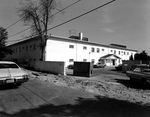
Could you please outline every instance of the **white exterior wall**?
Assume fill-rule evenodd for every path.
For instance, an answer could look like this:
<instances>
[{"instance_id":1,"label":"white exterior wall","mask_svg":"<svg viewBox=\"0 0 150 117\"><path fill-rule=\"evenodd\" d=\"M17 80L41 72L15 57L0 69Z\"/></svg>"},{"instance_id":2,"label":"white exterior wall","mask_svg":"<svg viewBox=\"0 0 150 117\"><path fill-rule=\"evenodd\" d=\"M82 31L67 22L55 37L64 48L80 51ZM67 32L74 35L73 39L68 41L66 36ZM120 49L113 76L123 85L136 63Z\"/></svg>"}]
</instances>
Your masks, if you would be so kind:
<instances>
[{"instance_id":1,"label":"white exterior wall","mask_svg":"<svg viewBox=\"0 0 150 117\"><path fill-rule=\"evenodd\" d=\"M85 61L90 62L94 60L94 63L97 63L100 58L108 54L112 54L116 55L122 59L120 60L129 60L130 56L133 55L133 58L136 52L128 49L120 49L108 46L98 44L85 41L78 40L66 38L52 36L47 40L46 51L46 61L60 61L65 62L65 66L67 67L69 65L74 63L72 62L75 61ZM41 51L39 47L39 41L36 40L36 39L31 40L33 39L27 41L10 46L7 48L12 48L10 49L15 50L17 47L17 52L13 53L12 55L8 55L6 58L6 60L18 59L21 60L25 59L34 60L39 60L41 57ZM116 65L123 63L121 62L123 61L119 61L117 58ZM33 49L33 45L36 44L36 49ZM70 45L74 46L72 47L74 48L69 48ZM94 52L90 51L93 50L90 48L94 48ZM26 50L26 46L28 46L28 51ZM32 48L30 48L30 45L32 45ZM86 49L83 49L83 47L86 47ZM21 51L19 51L19 48L21 48ZM99 52L97 52L97 49L99 49ZM120 55L119 53L120 50ZM74 60L72 61L69 60ZM24 46L24 50L23 48ZM125 51L125 55L124 53ZM115 51L117 52L114 52Z\"/></svg>"},{"instance_id":2,"label":"white exterior wall","mask_svg":"<svg viewBox=\"0 0 150 117\"><path fill-rule=\"evenodd\" d=\"M66 67L71 64L73 64L73 62L74 61L85 61L90 62L94 60L94 63L97 63L100 58L100 57L104 56L108 54L114 54L121 58L121 59L119 62L119 60L116 61L116 65L120 64L123 62L121 60L130 60L129 59L132 53L133 57L136 52L135 51L131 51L124 49L118 49L114 48L106 47L95 45L90 44L87 42L88 43L83 43L79 41L69 41L59 40L51 38L47 41L46 56L46 61L64 61L66 66ZM73 48L69 48L70 45L73 45ZM91 51L91 48L94 48L94 52ZM72 61L68 61L71 59L73 59L74 60ZM99 52L97 52L97 50L99 47ZM86 49L83 49L83 47L86 47ZM127 53L127 52L129 52L128 56ZM115 53L113 52L116 51ZM120 50L120 55L119 53ZM112 49L112 53L111 51ZM125 55L124 53L125 51Z\"/></svg>"}]
</instances>

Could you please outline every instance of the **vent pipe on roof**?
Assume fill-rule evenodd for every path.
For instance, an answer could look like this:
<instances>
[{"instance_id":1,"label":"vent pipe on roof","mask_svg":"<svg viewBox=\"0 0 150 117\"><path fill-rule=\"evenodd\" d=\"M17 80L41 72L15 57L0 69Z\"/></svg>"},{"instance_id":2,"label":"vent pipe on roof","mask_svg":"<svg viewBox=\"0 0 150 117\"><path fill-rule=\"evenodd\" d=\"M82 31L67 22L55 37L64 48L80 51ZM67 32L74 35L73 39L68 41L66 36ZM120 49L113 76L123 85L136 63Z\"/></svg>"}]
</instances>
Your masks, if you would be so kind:
<instances>
[{"instance_id":1,"label":"vent pipe on roof","mask_svg":"<svg viewBox=\"0 0 150 117\"><path fill-rule=\"evenodd\" d=\"M79 33L79 39L82 40L83 38L83 33Z\"/></svg>"}]
</instances>

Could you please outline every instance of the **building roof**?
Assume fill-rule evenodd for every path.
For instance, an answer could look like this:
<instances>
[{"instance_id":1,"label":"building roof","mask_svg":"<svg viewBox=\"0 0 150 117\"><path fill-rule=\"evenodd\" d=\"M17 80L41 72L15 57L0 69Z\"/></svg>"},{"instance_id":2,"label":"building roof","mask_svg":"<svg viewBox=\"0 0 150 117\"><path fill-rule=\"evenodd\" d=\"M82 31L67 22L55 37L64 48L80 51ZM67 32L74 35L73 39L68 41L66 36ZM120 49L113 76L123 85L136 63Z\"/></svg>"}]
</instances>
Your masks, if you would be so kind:
<instances>
[{"instance_id":1,"label":"building roof","mask_svg":"<svg viewBox=\"0 0 150 117\"><path fill-rule=\"evenodd\" d=\"M110 45L106 45L94 42L86 41L79 40L70 38L64 37L53 35L51 35L49 39L52 38L59 39L57 40L71 41L79 43L87 44L95 46L100 46L109 48L118 49L131 51L138 52L138 50L129 49L115 46Z\"/></svg>"},{"instance_id":2,"label":"building roof","mask_svg":"<svg viewBox=\"0 0 150 117\"><path fill-rule=\"evenodd\" d=\"M122 59L116 55L112 54L108 54L106 55L101 57L101 59L106 59L112 57L112 56L118 59Z\"/></svg>"},{"instance_id":3,"label":"building roof","mask_svg":"<svg viewBox=\"0 0 150 117\"><path fill-rule=\"evenodd\" d=\"M138 52L137 50L130 49L119 47L114 46L110 45L106 45L94 42L79 40L76 39L65 37L53 35L52 35L48 36L48 38L49 40L54 38L54 39L63 41L67 41L79 43L91 45L96 46L100 46L109 48L118 49L131 51ZM26 39L13 44L7 46L9 46L17 44L31 40L38 39L40 38L36 38L38 37L36 35L35 37L29 38Z\"/></svg>"}]
</instances>

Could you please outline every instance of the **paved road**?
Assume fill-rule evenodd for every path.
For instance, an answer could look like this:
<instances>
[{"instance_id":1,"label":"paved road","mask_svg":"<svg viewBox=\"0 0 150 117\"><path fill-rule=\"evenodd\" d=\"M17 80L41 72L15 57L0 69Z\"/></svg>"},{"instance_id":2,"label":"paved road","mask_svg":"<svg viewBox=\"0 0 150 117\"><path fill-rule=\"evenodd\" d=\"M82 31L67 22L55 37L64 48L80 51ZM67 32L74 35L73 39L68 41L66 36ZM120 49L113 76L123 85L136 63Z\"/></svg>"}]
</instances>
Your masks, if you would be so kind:
<instances>
[{"instance_id":1,"label":"paved road","mask_svg":"<svg viewBox=\"0 0 150 117\"><path fill-rule=\"evenodd\" d=\"M84 91L75 90L63 87L57 86L54 85L49 83L34 79L29 80L29 81L18 88L13 85L9 85L1 87L0 90L0 117L3 115L12 116L16 117L16 116L20 117L20 115L27 117L28 117L33 114L34 115L38 114L39 113L44 113L42 112L37 112L40 111L44 111L46 110L42 110L47 106L48 106L51 108L56 106L56 107L61 105L74 104L76 100L84 98L93 98L94 96L93 94L82 92ZM28 115L29 114L29 116L25 116L26 114ZM57 111L55 110L56 112L54 113L57 113ZM33 112L34 113L29 113L31 112Z\"/></svg>"},{"instance_id":2,"label":"paved road","mask_svg":"<svg viewBox=\"0 0 150 117\"><path fill-rule=\"evenodd\" d=\"M140 105L114 99L106 98L108 97L103 97L89 93L83 92L85 91L75 89L71 89L64 87L56 86L52 84L42 81L35 79L30 79L29 81L18 88L12 85L13 86L1 86L0 91L0 117L150 117L150 107L146 106L142 106Z\"/></svg>"},{"instance_id":3,"label":"paved road","mask_svg":"<svg viewBox=\"0 0 150 117\"><path fill-rule=\"evenodd\" d=\"M91 78L96 78L98 81L100 77L101 79L103 78L99 76L103 76L104 79L102 80L108 79L106 80L114 81L120 79L125 80L129 80L129 78L125 75L127 74L117 71L116 72L114 67L108 67L104 68L95 68L93 69L93 73ZM73 75L73 70L71 69L67 69L66 71L68 75Z\"/></svg>"},{"instance_id":4,"label":"paved road","mask_svg":"<svg viewBox=\"0 0 150 117\"><path fill-rule=\"evenodd\" d=\"M127 74L117 71L114 70L116 69L112 67L110 68L106 68L94 69L93 77L97 77L98 78L100 76L102 76L106 79L111 81L122 80L129 80L129 78L125 75Z\"/></svg>"}]
</instances>

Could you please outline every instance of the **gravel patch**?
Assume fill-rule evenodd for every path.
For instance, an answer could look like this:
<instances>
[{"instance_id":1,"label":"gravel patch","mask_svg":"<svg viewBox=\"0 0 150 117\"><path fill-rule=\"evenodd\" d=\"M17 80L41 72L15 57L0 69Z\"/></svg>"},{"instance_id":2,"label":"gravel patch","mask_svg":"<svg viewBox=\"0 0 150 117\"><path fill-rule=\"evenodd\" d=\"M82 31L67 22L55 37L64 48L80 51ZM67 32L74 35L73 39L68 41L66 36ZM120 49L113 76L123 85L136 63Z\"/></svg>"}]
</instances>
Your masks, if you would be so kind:
<instances>
[{"instance_id":1,"label":"gravel patch","mask_svg":"<svg viewBox=\"0 0 150 117\"><path fill-rule=\"evenodd\" d=\"M129 88L120 83L111 82L107 82L103 80L94 80L90 78L86 78L80 77L70 76L56 75L43 73L37 72L30 72L31 79L32 78L36 78L41 80L44 81L52 83L56 85L70 87L70 88L79 89L92 93L99 95L104 96L111 98L115 98L115 99L128 101L133 103L137 103L141 105L143 105L150 106L150 90L145 90L139 89ZM102 75L101 77L103 77Z\"/></svg>"}]
</instances>

